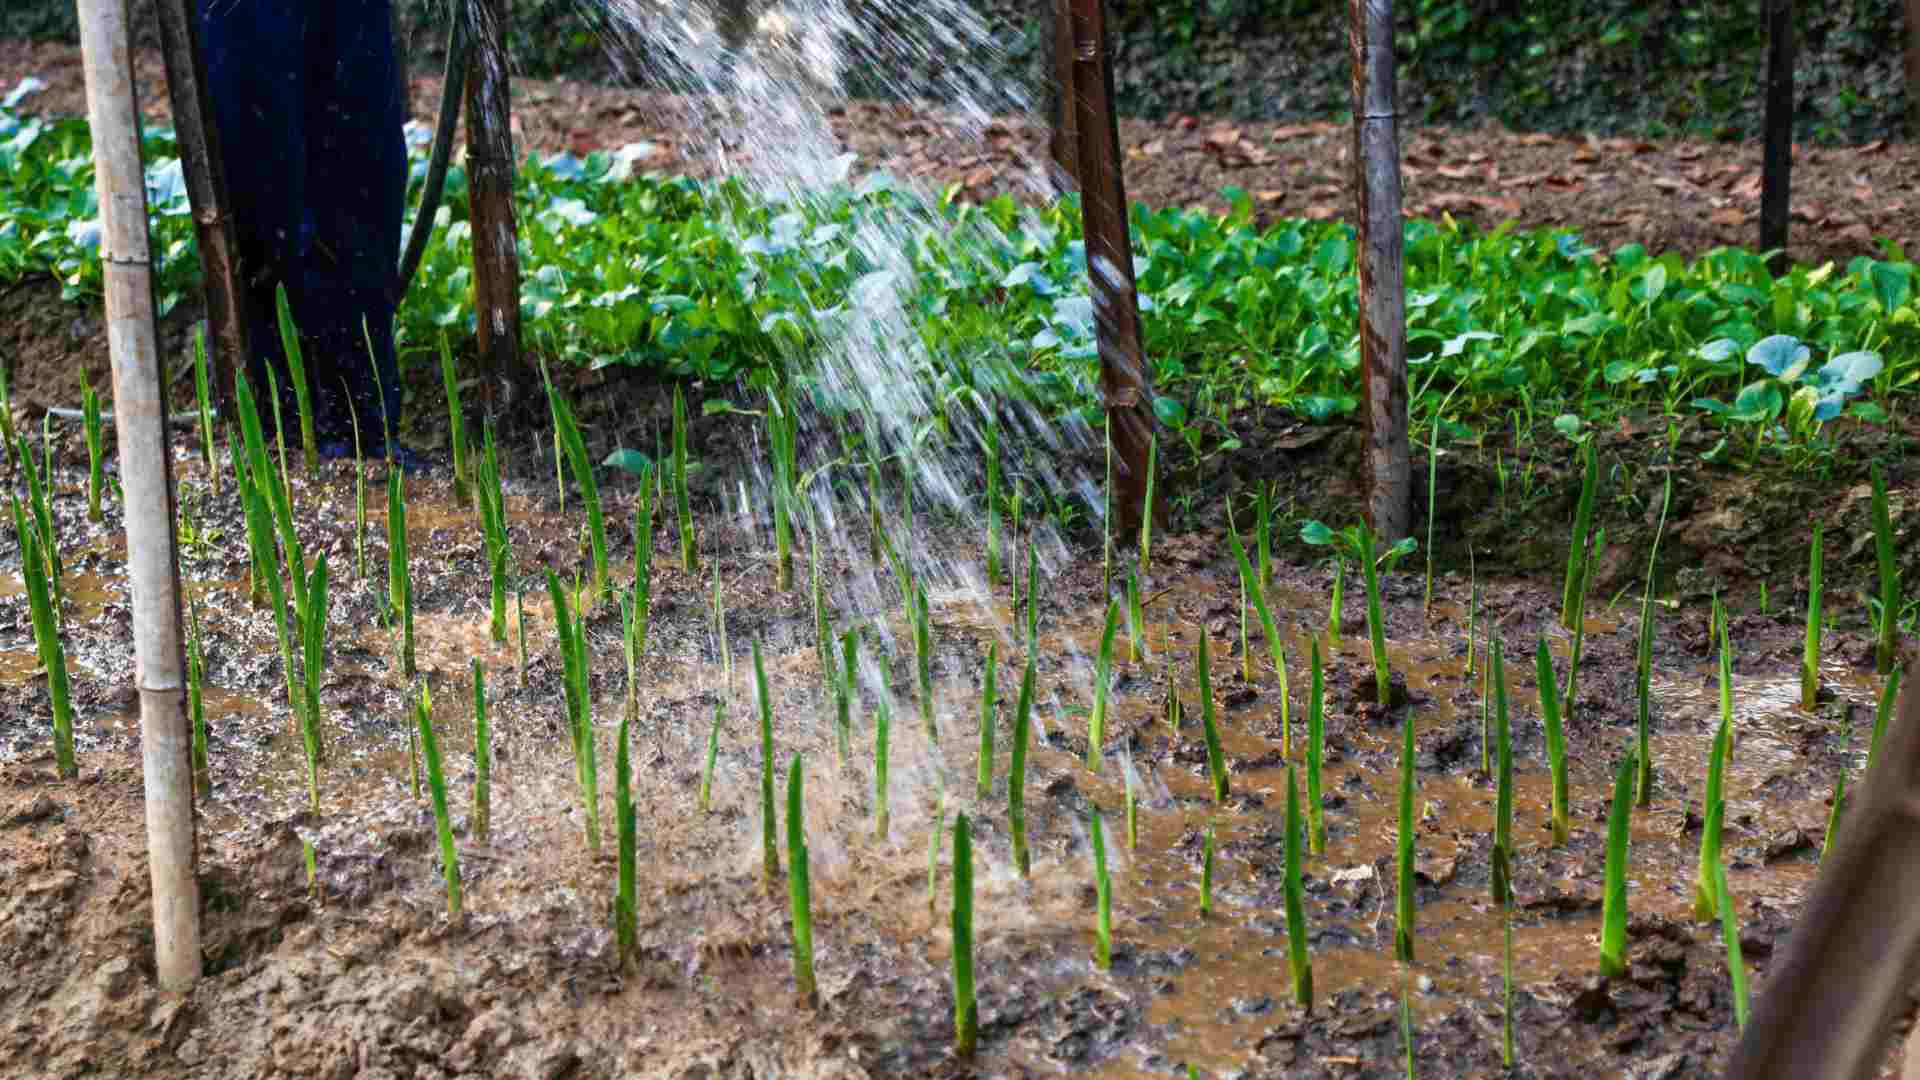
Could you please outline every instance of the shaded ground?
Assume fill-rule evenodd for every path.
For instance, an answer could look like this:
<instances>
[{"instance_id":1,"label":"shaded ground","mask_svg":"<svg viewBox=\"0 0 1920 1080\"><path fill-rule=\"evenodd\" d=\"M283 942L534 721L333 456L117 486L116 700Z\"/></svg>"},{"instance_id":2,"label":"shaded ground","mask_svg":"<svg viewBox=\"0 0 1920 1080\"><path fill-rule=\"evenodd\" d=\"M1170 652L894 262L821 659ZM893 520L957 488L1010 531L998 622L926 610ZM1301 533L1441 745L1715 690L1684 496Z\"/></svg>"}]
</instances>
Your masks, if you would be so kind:
<instances>
[{"instance_id":1,"label":"shaded ground","mask_svg":"<svg viewBox=\"0 0 1920 1080\"><path fill-rule=\"evenodd\" d=\"M1759 144L1585 137L1409 126L1402 132L1406 212L1432 218L1444 213L1490 227L1511 218L1525 228L1572 228L1606 252L1629 242L1695 256L1716 247L1757 243ZM1351 212L1345 164L1350 138L1346 127L1328 124L1240 124L1190 116L1156 122L1126 120L1122 127L1128 195L1151 206L1226 206L1219 192L1230 185L1248 191L1261 217L1338 217ZM1809 264L1883 255L1882 239L1920 253L1920 146L1876 141L1860 147L1800 147L1793 174L1792 255ZM855 171L881 167L961 187L968 197L1027 191L1028 163L1045 142L1044 127L1019 118L1003 120L989 134L990 150L952 134L938 111L862 102L834 117L835 132L859 158ZM691 150L677 103L658 95L580 83L515 80L514 127L519 150L584 153L646 140L659 149L646 168L706 176L712 164ZM51 84L28 107L59 113L84 113L84 86L76 46L0 40L0 87L32 74ZM158 53L137 55L137 90L150 117L168 114ZM437 78L415 78L411 85L414 116L431 123L439 94Z\"/></svg>"},{"instance_id":2,"label":"shaded ground","mask_svg":"<svg viewBox=\"0 0 1920 1080\"><path fill-rule=\"evenodd\" d=\"M1385 1076L1397 1073L1399 973L1391 963L1393 808L1400 720L1417 726L1420 794L1416 1054L1429 1076L1496 1073L1500 1023L1499 914L1487 901L1492 792L1480 770L1481 690L1465 673L1467 580L1444 573L1429 618L1413 563L1388 579L1389 638L1412 704L1387 715L1367 702L1362 597L1350 586L1340 642L1328 645L1327 856L1305 862L1318 1003L1303 1013L1286 986L1280 897L1286 755L1303 754L1307 641L1324 626L1328 569L1282 556L1271 593L1291 660L1290 732L1257 628L1251 682L1241 678L1237 589L1215 517L1182 525L1156 545L1142 661L1119 660L1102 773L1083 766L1102 588L1097 544L1033 537L1045 559L1035 754L1027 785L1035 876L1024 883L1010 869L1005 810L1014 592L933 578L939 743L921 734L896 590L866 559L861 513L822 546L835 626L869 625L863 655L879 658L855 714L852 763L836 763L805 595L773 588L768 521L720 513L717 499L752 458L751 427L715 417L694 424L703 574L678 571L670 521L656 535L655 603L635 734L642 920L640 955L623 969L609 943L613 863L584 846L544 592L527 594L528 665L487 637L483 556L473 512L450 503L444 472L410 485L422 678L433 690L459 828L467 914L446 918L428 802L410 791L404 727L413 695L378 624L383 517L372 517L367 579L353 575L351 466L299 485L303 541L338 567L325 707L329 749L318 821L306 813L269 623L245 601L245 545L230 496L214 500L185 444L185 570L208 646L214 794L200 805L209 976L188 1000L154 991L117 507L100 526L84 523L83 471L64 468L55 501L70 573L69 653L80 710L80 781L53 780L16 547L0 539L0 934L0 959L20 976L0 991L0 1045L31 1074L558 1076L973 1075L951 1057L945 897L927 909L926 846L939 792L976 820L984 1075L1160 1076L1191 1062L1211 1076ZM1521 1076L1706 1076L1721 1065L1733 1031L1719 930L1688 915L1706 749L1716 709L1703 604L1687 596L1658 617L1654 805L1635 816L1631 975L1611 985L1592 980L1608 777L1631 731L1631 623L1596 591L1571 739L1573 843L1549 846L1542 738L1527 655L1544 636L1565 668L1566 635L1551 626L1558 578L1483 577L1479 620L1507 641L1519 766L1516 949ZM1848 610L1829 639L1828 701L1810 714L1793 706L1800 630L1790 616L1735 620L1737 724L1727 843L1748 961L1760 976L1814 872L1833 777L1862 763L1875 692L1862 620ZM805 753L822 1008L813 1015L792 1001L784 888L767 897L758 878L757 746L744 679L753 641L765 642L779 760ZM538 457L510 459L513 544L522 566L581 567L578 502L560 513ZM468 834L472 732L464 690L472 657L487 664L497 741L493 837ZM604 825L624 683L617 613L602 604L591 623ZM1116 962L1110 974L1092 970L1087 811L1106 814L1116 866ZM1224 809L1209 805L1193 665L1205 631L1234 794ZM993 791L974 792L980 663L991 642L1002 647ZM871 720L880 693L895 700L889 839L872 839ZM1338 500L1339 433L1257 470ZM964 561L979 557L972 526L924 506L911 546ZM695 811L702 748L717 701L727 701L712 814ZM1202 834L1211 822L1221 845L1213 918L1194 913ZM1143 773L1139 849L1122 850L1122 754ZM609 481L615 567L629 565L632 488ZM1488 469L1465 456L1449 464L1460 512L1476 506ZM728 680L708 608L717 563L735 674ZM622 415L644 426L665 403L634 391ZM306 886L301 837L319 850L318 890ZM1170 686L1184 705L1178 733L1163 719ZM84 460L68 435L55 459Z\"/></svg>"}]
</instances>

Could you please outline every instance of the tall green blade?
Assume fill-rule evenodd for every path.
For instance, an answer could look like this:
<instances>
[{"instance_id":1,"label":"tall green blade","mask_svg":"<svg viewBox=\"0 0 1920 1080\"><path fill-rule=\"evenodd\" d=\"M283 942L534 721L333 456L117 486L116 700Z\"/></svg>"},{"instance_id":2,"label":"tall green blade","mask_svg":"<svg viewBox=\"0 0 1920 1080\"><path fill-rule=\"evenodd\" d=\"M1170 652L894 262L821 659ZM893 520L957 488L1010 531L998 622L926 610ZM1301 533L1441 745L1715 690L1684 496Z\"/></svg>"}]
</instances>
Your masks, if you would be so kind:
<instances>
[{"instance_id":1,"label":"tall green blade","mask_svg":"<svg viewBox=\"0 0 1920 1080\"><path fill-rule=\"evenodd\" d=\"M1220 738L1215 719L1215 706L1212 692L1210 650L1208 635L1203 627L1200 632L1196 671L1203 729L1214 801L1217 805L1225 803L1229 792L1228 776Z\"/></svg>"},{"instance_id":2,"label":"tall green blade","mask_svg":"<svg viewBox=\"0 0 1920 1080\"><path fill-rule=\"evenodd\" d=\"M776 839L772 721L770 697L760 643L757 638L753 645L754 676L760 726L762 760L761 781L761 796L763 855L762 880L769 891L780 874Z\"/></svg>"},{"instance_id":3,"label":"tall green blade","mask_svg":"<svg viewBox=\"0 0 1920 1080\"><path fill-rule=\"evenodd\" d=\"M1314 994L1312 970L1308 955L1301 862L1301 818L1294 766L1290 762L1287 769L1287 798L1284 901L1289 945L1289 959L1294 995L1304 1011L1311 1011Z\"/></svg>"},{"instance_id":4,"label":"tall green blade","mask_svg":"<svg viewBox=\"0 0 1920 1080\"><path fill-rule=\"evenodd\" d=\"M953 845L953 905L951 924L953 953L952 970L955 1006L955 1055L966 1058L976 1050L978 1033L978 1013L975 998L973 959L973 878L971 832L967 816L963 811L958 815L954 826Z\"/></svg>"},{"instance_id":5,"label":"tall green blade","mask_svg":"<svg viewBox=\"0 0 1920 1080\"><path fill-rule=\"evenodd\" d=\"M1096 907L1096 931L1095 966L1106 971L1111 965L1111 887L1106 858L1104 828L1098 807L1093 805L1090 809L1090 833L1095 875Z\"/></svg>"},{"instance_id":6,"label":"tall green blade","mask_svg":"<svg viewBox=\"0 0 1920 1080\"><path fill-rule=\"evenodd\" d=\"M1880 584L1878 637L1876 653L1876 668L1881 675L1893 673L1899 602L1899 572L1895 562L1889 504L1884 475L1877 462L1872 469L1872 490L1871 507Z\"/></svg>"},{"instance_id":7,"label":"tall green blade","mask_svg":"<svg viewBox=\"0 0 1920 1080\"><path fill-rule=\"evenodd\" d=\"M1819 674L1822 614L1822 523L1816 521L1809 550L1809 582L1804 646L1801 677L1801 707L1810 711L1816 707L1820 681Z\"/></svg>"},{"instance_id":8,"label":"tall green blade","mask_svg":"<svg viewBox=\"0 0 1920 1080\"><path fill-rule=\"evenodd\" d=\"M445 775L437 739L431 719L431 706L424 700L416 713L441 852L450 917L459 917L462 905L461 880L446 793Z\"/></svg>"},{"instance_id":9,"label":"tall green blade","mask_svg":"<svg viewBox=\"0 0 1920 1080\"><path fill-rule=\"evenodd\" d=\"M1600 974L1607 978L1621 977L1626 971L1627 883L1631 815L1635 774L1634 750L1631 743L1618 769L1608 821L1607 846L1600 955Z\"/></svg>"},{"instance_id":10,"label":"tall green blade","mask_svg":"<svg viewBox=\"0 0 1920 1080\"><path fill-rule=\"evenodd\" d=\"M802 809L803 799L802 758L796 753L790 764L787 792L787 835L789 866L789 895L792 917L795 985L799 998L810 1007L817 1004L811 919L809 860Z\"/></svg>"},{"instance_id":11,"label":"tall green blade","mask_svg":"<svg viewBox=\"0 0 1920 1080\"><path fill-rule=\"evenodd\" d=\"M995 729L997 718L997 642L989 642L989 650L984 666L977 762L977 789L979 798L985 800L990 796L993 772Z\"/></svg>"},{"instance_id":12,"label":"tall green blade","mask_svg":"<svg viewBox=\"0 0 1920 1080\"><path fill-rule=\"evenodd\" d=\"M1025 798L1026 762L1036 677L1035 655L1029 651L1021 683L1014 720L1008 788L1008 819L1015 865L1022 879L1029 876L1030 865L1025 826Z\"/></svg>"},{"instance_id":13,"label":"tall green blade","mask_svg":"<svg viewBox=\"0 0 1920 1080\"><path fill-rule=\"evenodd\" d=\"M1414 769L1415 740L1411 710L1403 719L1403 742L1401 759L1397 838L1396 933L1396 957L1404 964L1414 963L1413 937L1415 932L1414 803L1415 774Z\"/></svg>"},{"instance_id":14,"label":"tall green blade","mask_svg":"<svg viewBox=\"0 0 1920 1080\"><path fill-rule=\"evenodd\" d=\"M1108 710L1114 643L1117 629L1121 619L1121 608L1118 599L1110 599L1095 665L1093 679L1094 698L1090 724L1086 765L1090 772L1100 772L1102 752L1105 741L1105 724Z\"/></svg>"},{"instance_id":15,"label":"tall green blade","mask_svg":"<svg viewBox=\"0 0 1920 1080\"><path fill-rule=\"evenodd\" d=\"M1539 690L1540 707L1545 728L1547 753L1552 777L1551 816L1553 842L1557 847L1568 843L1570 836L1565 738L1557 698L1557 687L1551 656L1546 639L1541 638L1536 653L1536 679Z\"/></svg>"},{"instance_id":16,"label":"tall green blade","mask_svg":"<svg viewBox=\"0 0 1920 1080\"><path fill-rule=\"evenodd\" d=\"M1324 677L1318 639L1309 641L1311 673L1308 722L1307 771L1307 792L1311 853L1317 856L1325 854L1326 828L1323 803L1324 717Z\"/></svg>"}]
</instances>

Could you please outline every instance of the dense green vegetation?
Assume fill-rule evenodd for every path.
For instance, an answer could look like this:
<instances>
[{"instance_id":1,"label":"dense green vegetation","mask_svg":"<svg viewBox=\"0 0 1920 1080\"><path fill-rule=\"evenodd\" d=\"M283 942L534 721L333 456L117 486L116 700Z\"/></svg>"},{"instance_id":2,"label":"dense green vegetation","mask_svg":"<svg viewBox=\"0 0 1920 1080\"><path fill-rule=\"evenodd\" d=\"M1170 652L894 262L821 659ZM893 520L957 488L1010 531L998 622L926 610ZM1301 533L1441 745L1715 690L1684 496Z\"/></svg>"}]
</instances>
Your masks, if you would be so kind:
<instances>
[{"instance_id":1,"label":"dense green vegetation","mask_svg":"<svg viewBox=\"0 0 1920 1080\"><path fill-rule=\"evenodd\" d=\"M974 392L1029 400L1050 411L1094 410L1096 360L1077 205L1027 209L1006 198L971 206L945 194L928 201L879 174L841 184L800 210L755 203L738 187L632 175L631 159L619 153L527 163L520 183L527 339L546 354L585 365L635 365L666 376L760 383L833 329L859 288L900 288L930 358L918 373L943 402ZM1817 446L1836 417L1882 421L1892 397L1920 380L1920 314L1912 265L1898 248L1842 266L1796 267L1776 279L1755 253L1721 249L1692 262L1631 247L1600 253L1569 233L1488 232L1443 219L1406 225L1409 346L1415 422L1486 423L1515 412L1530 425L1567 412L1600 421L1625 409L1672 415L1712 413L1729 429L1729 455ZM1344 224L1286 221L1256 228L1249 199L1235 191L1230 215L1134 207L1136 266L1161 418L1195 458L1231 444L1225 424L1235 411L1258 404L1325 420L1356 408L1354 241ZM0 113L0 283L41 271L57 275L73 299L99 292L98 227L84 122L17 120ZM399 316L403 349L427 362L445 330L459 334L473 322L464 176L454 170L442 229ZM167 133L151 132L147 145L162 309L189 293L197 276L186 198ZM910 280L884 279L853 241L867 227L892 229L911 255ZM816 407L837 408L823 384L812 388Z\"/></svg>"}]
</instances>

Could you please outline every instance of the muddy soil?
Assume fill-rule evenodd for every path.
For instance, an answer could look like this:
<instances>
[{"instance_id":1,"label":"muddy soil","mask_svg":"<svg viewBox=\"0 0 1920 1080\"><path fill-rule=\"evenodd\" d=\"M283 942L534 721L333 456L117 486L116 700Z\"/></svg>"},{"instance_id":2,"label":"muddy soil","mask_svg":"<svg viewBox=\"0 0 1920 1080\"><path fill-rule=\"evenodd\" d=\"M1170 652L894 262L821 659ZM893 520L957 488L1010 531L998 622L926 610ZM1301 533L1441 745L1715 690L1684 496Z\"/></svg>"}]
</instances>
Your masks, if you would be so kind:
<instances>
[{"instance_id":1,"label":"muddy soil","mask_svg":"<svg viewBox=\"0 0 1920 1080\"><path fill-rule=\"evenodd\" d=\"M308 811L270 622L247 603L244 534L230 496L212 497L197 450L181 442L184 573L206 644L213 792L198 805L206 979L185 998L155 990L120 522L86 523L77 444L59 445L56 508L69 571L68 654L79 710L80 779L53 778L45 698L11 536L0 547L0 953L17 977L0 989L0 1073L13 1075L306 1076L1168 1076L1389 1076L1401 1069L1400 993L1412 998L1416 1057L1427 1076L1482 1076L1500 1070L1500 912L1488 901L1492 790L1481 767L1481 678L1466 671L1469 580L1444 564L1431 609L1411 563L1387 579L1391 660L1410 701L1386 711L1368 701L1363 599L1351 582L1336 641L1326 635L1329 570L1283 550L1272 589L1292 683L1285 703L1256 622L1242 650L1238 582L1217 525L1188 523L1156 543L1137 661L1123 631L1101 771L1085 767L1092 670L1105 594L1097 542L1045 528L1012 539L1012 564L1043 556L1035 745L1027 787L1033 877L1013 872L1005 806L1020 594L956 568L978 564L977 521L924 505L904 546L925 555L934 621L937 740L923 734L897 588L869 560L862 512L819 545L836 627L868 626L849 762L838 761L805 592L775 588L770 523L720 499L754 459L747 425L719 417L694 424L701 572L680 571L670 514L657 523L651 636L634 685L641 941L623 964L611 944L612 830L589 851L566 731L551 608L535 579L505 643L490 638L478 519L452 498L444 469L409 482L421 677L401 679L378 613L385 580L384 514L371 515L366 575L356 574L352 465L296 480L304 544L336 566L319 816ZM1596 591L1571 721L1572 842L1553 847L1531 652L1546 639L1564 678L1570 638L1555 626L1557 577L1482 574L1476 624L1495 627L1509 655L1517 754L1516 995L1519 1076L1707 1076L1722 1064L1734 1033L1720 928L1690 917L1703 771L1717 705L1703 604L1679 590L1660 612L1654 657L1654 804L1634 816L1630 975L1608 984L1594 977L1606 797L1632 728L1632 620ZM1734 620L1737 748L1727 785L1730 874L1757 989L1815 871L1834 779L1861 768L1877 690L1863 629L1841 623L1829 640L1826 699L1811 713L1796 708L1798 627L1755 611ZM779 765L804 754L821 1003L814 1011L794 1000L785 883L762 881L750 648L763 645ZM1306 859L1307 909L1318 996L1309 1012L1290 993L1281 902L1286 762L1302 758L1309 638L1327 652L1327 855ZM971 1064L952 1059L946 851L928 904L928 840L943 808L974 819L982 1053ZM549 460L523 446L508 459L511 538L521 567L583 568L578 499L557 505ZM430 806L410 778L407 709L428 686L447 756L466 907L448 917ZM1392 963L1394 797L1401 723L1415 725L1420 794L1417 964ZM603 824L611 820L611 756L627 689L616 607L602 601L589 620ZM497 759L491 836L472 834L471 660L485 664ZM1089 808L1113 823L1116 955L1110 972L1093 968ZM1223 807L1210 800L1193 667L1204 632L1232 790ZM1001 660L992 784L975 790L982 662L996 642ZM873 717L882 696L894 702L889 830L873 835ZM616 583L630 576L634 489L608 481ZM1212 916L1197 914L1200 848L1210 826L1220 845ZM702 758L717 707L723 707L711 813L696 809ZM1128 763L1141 775L1138 847L1121 831ZM712 631L715 575L726 607L724 644ZM319 875L308 884L301 843L314 844ZM1463 456L1458 484L1485 483Z\"/></svg>"},{"instance_id":2,"label":"muddy soil","mask_svg":"<svg viewBox=\"0 0 1920 1080\"><path fill-rule=\"evenodd\" d=\"M1692 140L1607 138L1407 125L1401 133L1407 214L1437 219L1442 213L1490 227L1511 219L1525 228L1571 228L1605 252L1628 243L1694 256L1720 246L1757 244L1760 145ZM1277 125L1179 115L1162 121L1124 120L1121 131L1128 195L1152 206L1228 208L1221 189L1234 186L1249 192L1259 218L1348 216L1348 127L1327 123ZM1794 160L1792 255L1810 265L1883 254L1884 239L1920 252L1920 145L1877 141L1856 147L1799 147ZM1004 192L1028 198L1047 130L1029 118L1004 118L989 128L984 146L936 108L856 103L832 117L834 133L857 158L855 171L882 168L961 188L962 198L986 198ZM515 79L513 128L520 151L587 153L645 141L655 147L642 168L708 176L716 162L696 144L685 100L609 86ZM61 114L84 114L84 92L78 47L50 42L0 41L0 88L31 74L50 84L23 107ZM163 121L168 114L160 55L151 49L136 54L137 89L148 116ZM439 79L422 75L410 82L413 115L430 124L439 99Z\"/></svg>"}]
</instances>

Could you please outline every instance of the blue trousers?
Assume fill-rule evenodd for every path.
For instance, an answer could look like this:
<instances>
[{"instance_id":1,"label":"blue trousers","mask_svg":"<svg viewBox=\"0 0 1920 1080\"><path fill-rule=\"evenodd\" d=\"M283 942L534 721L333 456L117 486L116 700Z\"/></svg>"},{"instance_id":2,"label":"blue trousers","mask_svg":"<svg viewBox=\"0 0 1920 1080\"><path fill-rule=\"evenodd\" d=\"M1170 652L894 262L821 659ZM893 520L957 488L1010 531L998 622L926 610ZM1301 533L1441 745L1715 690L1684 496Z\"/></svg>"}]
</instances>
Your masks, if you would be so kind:
<instances>
[{"instance_id":1,"label":"blue trousers","mask_svg":"<svg viewBox=\"0 0 1920 1080\"><path fill-rule=\"evenodd\" d=\"M391 0L197 0L208 81L246 279L242 308L248 317L252 351L246 370L258 397L265 398L269 365L282 392L283 409L293 407L292 389L276 318L275 290L284 285L301 339L302 355L314 402L315 426L323 440L350 439L355 412L367 447L379 448L379 432L398 430L400 391L394 342L394 274L400 251L408 168L403 131L407 107L391 29Z\"/></svg>"}]
</instances>

